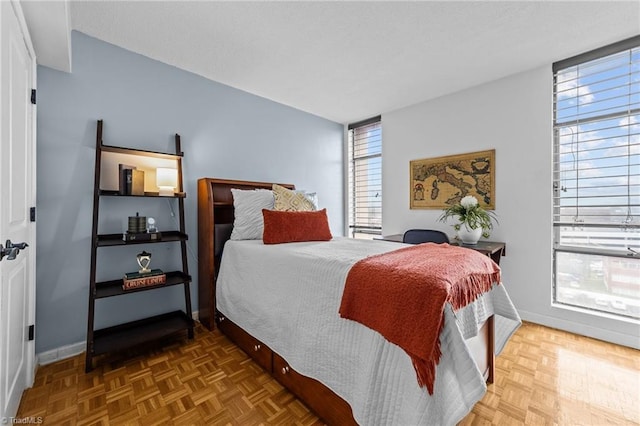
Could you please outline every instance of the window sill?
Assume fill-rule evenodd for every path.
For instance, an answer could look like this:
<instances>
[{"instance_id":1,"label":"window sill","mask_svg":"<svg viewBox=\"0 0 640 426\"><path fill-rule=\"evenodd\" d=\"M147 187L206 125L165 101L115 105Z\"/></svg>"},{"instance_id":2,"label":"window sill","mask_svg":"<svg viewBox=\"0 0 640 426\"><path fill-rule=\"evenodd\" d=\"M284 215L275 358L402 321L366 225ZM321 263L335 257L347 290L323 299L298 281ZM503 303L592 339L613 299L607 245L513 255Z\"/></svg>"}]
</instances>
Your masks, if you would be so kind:
<instances>
[{"instance_id":1,"label":"window sill","mask_svg":"<svg viewBox=\"0 0 640 426\"><path fill-rule=\"evenodd\" d=\"M630 317L612 314L608 313L564 304L555 302L551 303L552 308L579 313L595 317L604 318L610 320L617 321L634 325L640 325L640 319L635 319Z\"/></svg>"}]
</instances>

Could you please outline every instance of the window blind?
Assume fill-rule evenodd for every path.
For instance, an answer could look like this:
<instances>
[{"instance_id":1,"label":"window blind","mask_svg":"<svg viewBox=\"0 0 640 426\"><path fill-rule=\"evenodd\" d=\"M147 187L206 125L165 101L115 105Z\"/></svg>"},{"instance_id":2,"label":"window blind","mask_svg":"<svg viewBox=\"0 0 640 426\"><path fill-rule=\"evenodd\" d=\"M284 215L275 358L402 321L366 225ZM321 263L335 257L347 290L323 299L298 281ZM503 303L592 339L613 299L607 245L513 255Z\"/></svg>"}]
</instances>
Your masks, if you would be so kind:
<instances>
[{"instance_id":1,"label":"window blind","mask_svg":"<svg viewBox=\"0 0 640 426\"><path fill-rule=\"evenodd\" d=\"M583 251L627 256L640 249L640 37L636 37L616 46L622 50L582 62L578 56L570 62L565 61L554 65L554 224L556 230L556 249L579 248Z\"/></svg>"},{"instance_id":2,"label":"window blind","mask_svg":"<svg viewBox=\"0 0 640 426\"><path fill-rule=\"evenodd\" d=\"M640 320L640 36L630 39L553 64L554 90L554 161L553 180L554 264L553 295L555 303Z\"/></svg>"},{"instance_id":3,"label":"window blind","mask_svg":"<svg viewBox=\"0 0 640 426\"><path fill-rule=\"evenodd\" d=\"M361 122L350 124L348 128L349 154L349 225L352 236L359 234L380 234L382 221L382 140L381 117L377 116Z\"/></svg>"}]
</instances>

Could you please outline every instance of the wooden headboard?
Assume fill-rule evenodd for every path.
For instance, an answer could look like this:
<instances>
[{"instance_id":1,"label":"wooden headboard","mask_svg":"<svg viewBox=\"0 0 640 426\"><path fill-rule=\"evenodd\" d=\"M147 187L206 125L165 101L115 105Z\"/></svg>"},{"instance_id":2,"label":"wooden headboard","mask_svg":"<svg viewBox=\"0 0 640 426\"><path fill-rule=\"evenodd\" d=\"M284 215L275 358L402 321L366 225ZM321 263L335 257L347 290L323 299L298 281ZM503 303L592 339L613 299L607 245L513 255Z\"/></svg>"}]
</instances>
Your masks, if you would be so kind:
<instances>
[{"instance_id":1,"label":"wooden headboard","mask_svg":"<svg viewBox=\"0 0 640 426\"><path fill-rule=\"evenodd\" d=\"M200 178L198 182L198 299L199 319L201 323L211 330L215 328L215 282L224 244L229 238L234 220L234 209L231 189L251 190L256 189L272 189L273 183L207 178ZM295 185L277 183L289 189L295 189Z\"/></svg>"}]
</instances>

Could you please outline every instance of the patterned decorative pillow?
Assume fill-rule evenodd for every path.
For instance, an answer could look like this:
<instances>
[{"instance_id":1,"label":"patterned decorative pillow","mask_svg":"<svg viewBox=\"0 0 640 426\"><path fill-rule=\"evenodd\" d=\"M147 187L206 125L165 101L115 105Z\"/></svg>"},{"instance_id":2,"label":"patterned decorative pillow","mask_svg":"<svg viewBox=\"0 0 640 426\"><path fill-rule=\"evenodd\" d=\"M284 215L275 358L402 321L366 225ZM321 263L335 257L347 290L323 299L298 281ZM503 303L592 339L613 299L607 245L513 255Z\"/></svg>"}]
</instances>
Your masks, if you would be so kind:
<instances>
[{"instance_id":1,"label":"patterned decorative pillow","mask_svg":"<svg viewBox=\"0 0 640 426\"><path fill-rule=\"evenodd\" d=\"M262 209L273 209L274 205L274 197L272 191L263 189L249 190L231 189L235 212L234 223L230 238L232 240L253 240L262 239L264 225L262 213Z\"/></svg>"},{"instance_id":2,"label":"patterned decorative pillow","mask_svg":"<svg viewBox=\"0 0 640 426\"><path fill-rule=\"evenodd\" d=\"M280 211L263 209L262 213L264 217L264 223L263 244L275 244L295 242L320 241L330 241L332 238L325 209L314 211Z\"/></svg>"},{"instance_id":3,"label":"patterned decorative pillow","mask_svg":"<svg viewBox=\"0 0 640 426\"><path fill-rule=\"evenodd\" d=\"M290 190L277 184L273 184L273 192L275 201L274 205L274 209L278 211L314 211L317 209L312 202L302 193Z\"/></svg>"},{"instance_id":4,"label":"patterned decorative pillow","mask_svg":"<svg viewBox=\"0 0 640 426\"><path fill-rule=\"evenodd\" d=\"M303 194L313 205L314 206L314 210L318 210L318 197L316 192L311 192L304 190L297 190L296 188L295 192Z\"/></svg>"}]
</instances>

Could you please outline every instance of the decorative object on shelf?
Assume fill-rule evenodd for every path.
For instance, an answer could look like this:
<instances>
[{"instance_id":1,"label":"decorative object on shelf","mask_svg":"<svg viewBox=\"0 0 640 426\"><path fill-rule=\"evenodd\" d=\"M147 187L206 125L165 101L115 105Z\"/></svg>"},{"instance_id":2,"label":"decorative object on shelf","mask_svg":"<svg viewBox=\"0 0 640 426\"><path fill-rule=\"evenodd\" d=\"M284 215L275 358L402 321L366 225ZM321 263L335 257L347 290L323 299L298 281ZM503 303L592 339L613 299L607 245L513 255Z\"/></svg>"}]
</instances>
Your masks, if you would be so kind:
<instances>
[{"instance_id":1,"label":"decorative object on shelf","mask_svg":"<svg viewBox=\"0 0 640 426\"><path fill-rule=\"evenodd\" d=\"M136 257L138 265L142 268L138 271L141 274L146 274L151 273L151 269L149 267L151 260L151 255L152 254L145 251L142 252L137 254Z\"/></svg>"},{"instance_id":2,"label":"decorative object on shelf","mask_svg":"<svg viewBox=\"0 0 640 426\"><path fill-rule=\"evenodd\" d=\"M150 233L158 233L158 228L157 228L155 219L153 217L149 217L148 219L147 217L147 232Z\"/></svg>"},{"instance_id":3,"label":"decorative object on shelf","mask_svg":"<svg viewBox=\"0 0 640 426\"><path fill-rule=\"evenodd\" d=\"M128 216L128 228L127 232L123 233L123 241L129 242L134 241L159 241L162 239L162 235L158 230L155 223L155 219L151 217L147 218L144 216L139 216L139 213L136 213L136 216Z\"/></svg>"},{"instance_id":4,"label":"decorative object on shelf","mask_svg":"<svg viewBox=\"0 0 640 426\"><path fill-rule=\"evenodd\" d=\"M447 208L459 202L465 195L472 195L479 199L481 207L488 209L495 209L495 149L478 152L433 158L414 160L410 161L410 209L434 209Z\"/></svg>"},{"instance_id":5,"label":"decorative object on shelf","mask_svg":"<svg viewBox=\"0 0 640 426\"><path fill-rule=\"evenodd\" d=\"M127 233L130 234L143 233L147 232L147 218L144 216L139 216L139 214L137 211L136 216L128 216L128 226Z\"/></svg>"},{"instance_id":6,"label":"decorative object on shelf","mask_svg":"<svg viewBox=\"0 0 640 426\"><path fill-rule=\"evenodd\" d=\"M445 209L438 220L445 223L451 216L457 216L459 221L454 227L458 233L458 238L465 244L476 244L482 235L485 239L490 235L490 231L493 227L492 221L498 222L494 212L485 210L480 206L476 197L469 195L463 198L459 203Z\"/></svg>"},{"instance_id":7,"label":"decorative object on shelf","mask_svg":"<svg viewBox=\"0 0 640 426\"><path fill-rule=\"evenodd\" d=\"M177 170L172 168L156 168L156 184L159 189L159 196L173 196L175 189L178 185L177 178Z\"/></svg>"}]
</instances>

